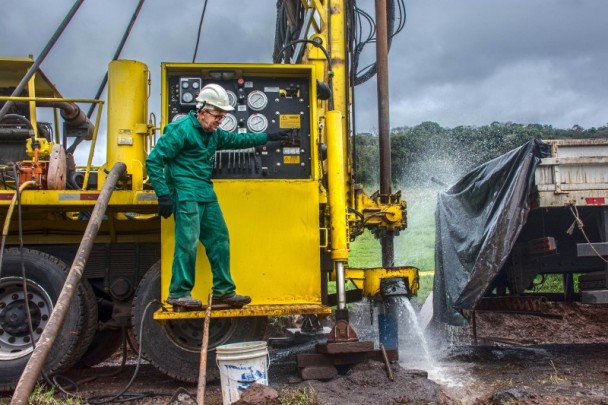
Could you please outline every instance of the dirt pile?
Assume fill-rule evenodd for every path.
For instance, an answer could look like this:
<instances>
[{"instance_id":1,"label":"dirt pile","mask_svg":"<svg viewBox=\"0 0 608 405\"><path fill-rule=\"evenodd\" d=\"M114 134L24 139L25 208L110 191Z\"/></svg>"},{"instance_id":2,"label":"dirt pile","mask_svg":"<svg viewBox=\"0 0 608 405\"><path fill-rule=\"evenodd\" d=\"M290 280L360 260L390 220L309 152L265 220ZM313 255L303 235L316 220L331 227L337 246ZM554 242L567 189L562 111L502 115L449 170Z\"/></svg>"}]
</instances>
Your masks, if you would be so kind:
<instances>
[{"instance_id":1,"label":"dirt pile","mask_svg":"<svg viewBox=\"0 0 608 405\"><path fill-rule=\"evenodd\" d=\"M481 312L476 315L478 338L489 340L511 340L520 344L543 344L608 343L608 334L605 329L608 324L608 304L584 304L576 302L565 303L557 302L546 302L543 313L553 317L542 317L526 315L491 313L485 313Z\"/></svg>"},{"instance_id":2,"label":"dirt pile","mask_svg":"<svg viewBox=\"0 0 608 405\"><path fill-rule=\"evenodd\" d=\"M319 404L327 405L338 404L342 405L351 404L450 404L454 403L443 391L440 385L428 379L426 371L418 370L407 370L396 364L391 365L394 378L394 382L388 379L384 364L376 361L369 361L359 364L350 369L346 374L335 379L325 382L312 380L301 383L302 387L309 386L314 389Z\"/></svg>"}]
</instances>

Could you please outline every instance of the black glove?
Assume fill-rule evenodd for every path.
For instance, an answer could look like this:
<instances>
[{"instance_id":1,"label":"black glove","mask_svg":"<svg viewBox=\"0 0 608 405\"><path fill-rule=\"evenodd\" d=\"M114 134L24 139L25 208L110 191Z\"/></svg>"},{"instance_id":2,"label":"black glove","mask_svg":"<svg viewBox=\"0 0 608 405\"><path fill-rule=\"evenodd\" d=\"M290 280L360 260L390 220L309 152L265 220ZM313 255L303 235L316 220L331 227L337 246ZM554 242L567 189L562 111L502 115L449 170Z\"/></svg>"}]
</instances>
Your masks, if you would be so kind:
<instances>
[{"instance_id":1,"label":"black glove","mask_svg":"<svg viewBox=\"0 0 608 405\"><path fill-rule=\"evenodd\" d=\"M171 216L173 212L173 203L169 195L161 195L163 196L158 196L158 215L164 217L162 218L167 218Z\"/></svg>"},{"instance_id":2,"label":"black glove","mask_svg":"<svg viewBox=\"0 0 608 405\"><path fill-rule=\"evenodd\" d=\"M288 140L290 136L291 132L292 131L278 131L280 132L268 133L267 135L268 141L281 141Z\"/></svg>"}]
</instances>

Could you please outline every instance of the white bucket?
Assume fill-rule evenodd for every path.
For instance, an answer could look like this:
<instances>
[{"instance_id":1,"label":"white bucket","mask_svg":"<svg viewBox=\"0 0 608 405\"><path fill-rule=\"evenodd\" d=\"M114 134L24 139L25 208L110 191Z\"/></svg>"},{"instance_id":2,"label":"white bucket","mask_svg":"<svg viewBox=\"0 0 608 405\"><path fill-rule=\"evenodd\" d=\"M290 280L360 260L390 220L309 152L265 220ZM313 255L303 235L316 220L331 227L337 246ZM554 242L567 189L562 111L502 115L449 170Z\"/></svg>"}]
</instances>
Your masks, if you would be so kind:
<instances>
[{"instance_id":1,"label":"white bucket","mask_svg":"<svg viewBox=\"0 0 608 405\"><path fill-rule=\"evenodd\" d=\"M240 393L244 391L254 383L268 385L268 372L269 356L266 341L256 341L252 342L233 343L216 347L216 360L220 373L223 402L224 405L229 405L240 399Z\"/></svg>"}]
</instances>

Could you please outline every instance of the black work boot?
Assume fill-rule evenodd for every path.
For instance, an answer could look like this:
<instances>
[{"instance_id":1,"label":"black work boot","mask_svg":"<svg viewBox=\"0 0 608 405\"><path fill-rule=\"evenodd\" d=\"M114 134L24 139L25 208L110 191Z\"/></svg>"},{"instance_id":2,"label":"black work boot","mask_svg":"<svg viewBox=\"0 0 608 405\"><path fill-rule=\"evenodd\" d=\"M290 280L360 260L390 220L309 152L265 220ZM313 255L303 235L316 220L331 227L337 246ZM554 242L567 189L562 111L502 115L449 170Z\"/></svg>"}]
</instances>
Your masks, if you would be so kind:
<instances>
[{"instance_id":1,"label":"black work boot","mask_svg":"<svg viewBox=\"0 0 608 405\"><path fill-rule=\"evenodd\" d=\"M226 304L232 307L239 308L250 303L252 299L248 296L238 295L234 293L221 296L213 296L213 304Z\"/></svg>"},{"instance_id":2,"label":"black work boot","mask_svg":"<svg viewBox=\"0 0 608 405\"><path fill-rule=\"evenodd\" d=\"M203 307L201 301L194 298L190 295L189 295L177 298L173 298L169 297L167 300L167 303L174 306L177 306L189 308L199 308Z\"/></svg>"}]
</instances>

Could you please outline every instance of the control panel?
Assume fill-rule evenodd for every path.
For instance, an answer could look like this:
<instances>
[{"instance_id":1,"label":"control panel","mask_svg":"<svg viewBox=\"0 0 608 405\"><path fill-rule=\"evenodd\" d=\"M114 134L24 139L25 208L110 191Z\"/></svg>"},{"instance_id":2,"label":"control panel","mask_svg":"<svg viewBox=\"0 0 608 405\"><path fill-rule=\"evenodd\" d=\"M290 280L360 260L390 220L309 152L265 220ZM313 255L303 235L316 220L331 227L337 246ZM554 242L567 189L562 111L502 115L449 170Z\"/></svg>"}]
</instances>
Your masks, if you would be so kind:
<instances>
[{"instance_id":1,"label":"control panel","mask_svg":"<svg viewBox=\"0 0 608 405\"><path fill-rule=\"evenodd\" d=\"M191 72L187 67L182 66L178 69L166 69L165 76L166 117L168 122L180 119L195 109L198 92L207 84L214 83L223 87L228 93L230 103L235 110L226 115L219 126L226 131L241 133L249 132L260 133L271 133L286 130L289 134L288 140L278 141L271 141L264 145L242 150L226 150L216 151L214 163L214 178L256 179L269 178L303 179L311 177L311 109L310 78L305 75L284 76L279 74L274 75L272 69L265 72L263 68L251 69L222 69L224 70L193 68Z\"/></svg>"}]
</instances>

